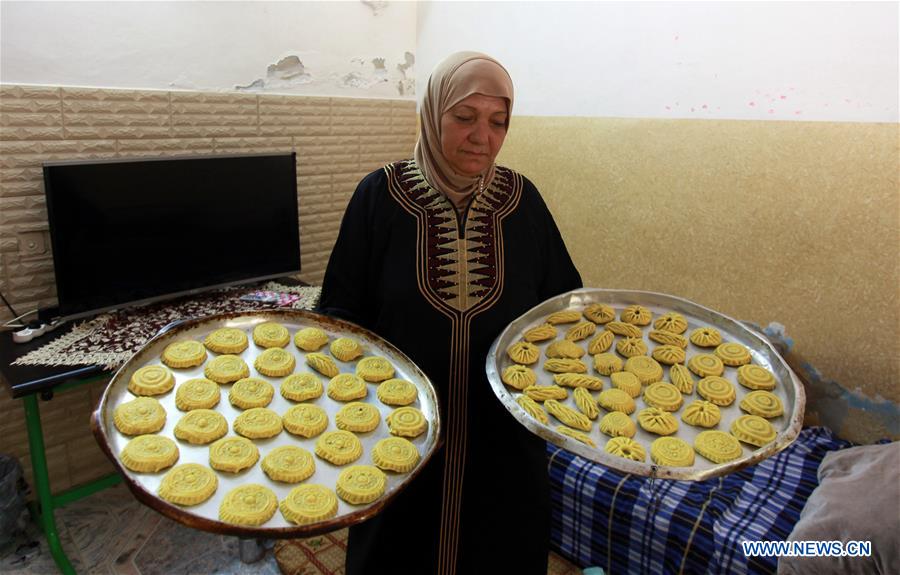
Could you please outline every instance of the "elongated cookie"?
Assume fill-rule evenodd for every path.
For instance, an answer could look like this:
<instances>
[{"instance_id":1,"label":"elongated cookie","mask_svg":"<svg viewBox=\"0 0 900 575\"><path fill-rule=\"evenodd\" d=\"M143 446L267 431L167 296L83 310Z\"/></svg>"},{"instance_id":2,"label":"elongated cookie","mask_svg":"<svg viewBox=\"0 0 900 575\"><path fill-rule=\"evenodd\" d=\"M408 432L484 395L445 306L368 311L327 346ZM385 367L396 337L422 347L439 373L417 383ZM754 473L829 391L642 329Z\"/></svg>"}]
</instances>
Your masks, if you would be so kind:
<instances>
[{"instance_id":1,"label":"elongated cookie","mask_svg":"<svg viewBox=\"0 0 900 575\"><path fill-rule=\"evenodd\" d=\"M387 405L404 406L415 402L418 396L418 390L414 384L406 380L395 378L391 378L379 384L376 390L376 397L383 403ZM503 372L506 374L509 368ZM523 366L517 366L527 369Z\"/></svg>"},{"instance_id":2,"label":"elongated cookie","mask_svg":"<svg viewBox=\"0 0 900 575\"><path fill-rule=\"evenodd\" d=\"M592 338L588 344L588 353L594 355L608 351L612 345L614 340L614 335L611 331L603 330Z\"/></svg>"},{"instance_id":3,"label":"elongated cookie","mask_svg":"<svg viewBox=\"0 0 900 575\"><path fill-rule=\"evenodd\" d=\"M134 395L143 396L154 396L166 393L172 389L176 383L173 375L167 367L160 365L150 365L142 367L135 371L130 380L128 388Z\"/></svg>"},{"instance_id":4,"label":"elongated cookie","mask_svg":"<svg viewBox=\"0 0 900 575\"><path fill-rule=\"evenodd\" d=\"M680 418L687 424L699 427L710 428L715 427L719 422L721 418L721 413L718 406L710 401L702 400L697 400L686 406Z\"/></svg>"},{"instance_id":5,"label":"elongated cookie","mask_svg":"<svg viewBox=\"0 0 900 575\"><path fill-rule=\"evenodd\" d=\"M242 379L233 384L229 393L229 402L237 408L246 409L260 407L265 407L270 404L274 396L274 387L265 379L251 377Z\"/></svg>"},{"instance_id":6,"label":"elongated cookie","mask_svg":"<svg viewBox=\"0 0 900 575\"><path fill-rule=\"evenodd\" d=\"M249 376L249 368L241 357L234 355L221 355L214 358L205 365L204 372L205 377L213 381L221 384L230 383Z\"/></svg>"},{"instance_id":7,"label":"elongated cookie","mask_svg":"<svg viewBox=\"0 0 900 575\"><path fill-rule=\"evenodd\" d=\"M292 434L307 438L315 437L321 433L327 428L329 421L328 416L325 410L319 406L306 403L290 407L284 414L282 418L282 424L287 431Z\"/></svg>"},{"instance_id":8,"label":"elongated cookie","mask_svg":"<svg viewBox=\"0 0 900 575\"><path fill-rule=\"evenodd\" d=\"M340 371L332 358L322 353L317 352L307 353L305 360L307 365L324 376L332 378L338 375Z\"/></svg>"},{"instance_id":9,"label":"elongated cookie","mask_svg":"<svg viewBox=\"0 0 900 575\"><path fill-rule=\"evenodd\" d=\"M166 412L164 408L154 397L139 397L133 400L123 403L115 408L113 416L114 425L120 432L126 435L142 435L156 432L164 427L166 420Z\"/></svg>"},{"instance_id":10,"label":"elongated cookie","mask_svg":"<svg viewBox=\"0 0 900 575\"><path fill-rule=\"evenodd\" d=\"M731 434L740 441L759 447L760 447L774 440L777 436L777 432L770 422L760 416L752 415L743 415L733 421L730 428Z\"/></svg>"},{"instance_id":11,"label":"elongated cookie","mask_svg":"<svg viewBox=\"0 0 900 575\"><path fill-rule=\"evenodd\" d=\"M736 367L751 363L751 355L748 348L736 342L728 342L719 345L715 350L715 354L726 366Z\"/></svg>"},{"instance_id":12,"label":"elongated cookie","mask_svg":"<svg viewBox=\"0 0 900 575\"><path fill-rule=\"evenodd\" d=\"M579 360L575 359L552 358L545 361L544 366L545 370L555 373L587 373L587 366Z\"/></svg>"},{"instance_id":13,"label":"elongated cookie","mask_svg":"<svg viewBox=\"0 0 900 575\"><path fill-rule=\"evenodd\" d=\"M734 401L736 397L736 392L733 385L727 379L716 376L710 376L702 378L697 385L697 393L705 399L719 406L725 407L731 405Z\"/></svg>"},{"instance_id":14,"label":"elongated cookie","mask_svg":"<svg viewBox=\"0 0 900 575\"><path fill-rule=\"evenodd\" d=\"M389 437L379 440L372 449L371 455L373 463L381 469L401 473L406 473L412 470L416 465L421 457L415 445L405 438L399 437Z\"/></svg>"},{"instance_id":15,"label":"elongated cookie","mask_svg":"<svg viewBox=\"0 0 900 575\"><path fill-rule=\"evenodd\" d=\"M345 373L337 375L331 379L327 387L327 396L337 401L350 401L365 398L369 392L365 381L360 377L353 374Z\"/></svg>"},{"instance_id":16,"label":"elongated cookie","mask_svg":"<svg viewBox=\"0 0 900 575\"><path fill-rule=\"evenodd\" d=\"M670 381L674 385L684 394L688 394L693 393L695 382L688 368L681 364L674 364L670 366L669 377Z\"/></svg>"},{"instance_id":17,"label":"elongated cookie","mask_svg":"<svg viewBox=\"0 0 900 575\"><path fill-rule=\"evenodd\" d=\"M683 399L679 390L673 385L667 382L657 382L649 385L644 391L643 398L645 403L649 406L654 407L670 412L678 411L683 403Z\"/></svg>"},{"instance_id":18,"label":"elongated cookie","mask_svg":"<svg viewBox=\"0 0 900 575\"><path fill-rule=\"evenodd\" d=\"M605 434L612 437L617 437L621 436L633 438L637 430L635 423L629 416L622 412L614 411L606 414L601 420L599 426L600 431Z\"/></svg>"},{"instance_id":19,"label":"elongated cookie","mask_svg":"<svg viewBox=\"0 0 900 575\"><path fill-rule=\"evenodd\" d=\"M688 340L683 336L669 331L661 330L651 330L648 334L648 336L651 340L664 345L670 345L678 347L682 349L686 349L688 345Z\"/></svg>"},{"instance_id":20,"label":"elongated cookie","mask_svg":"<svg viewBox=\"0 0 900 575\"><path fill-rule=\"evenodd\" d=\"M234 419L233 426L234 431L240 435L252 439L262 439L276 436L282 431L283 425L281 417L274 411L270 409L262 407L248 409L239 415Z\"/></svg>"},{"instance_id":21,"label":"elongated cookie","mask_svg":"<svg viewBox=\"0 0 900 575\"><path fill-rule=\"evenodd\" d=\"M286 327L276 322L265 322L256 326L252 332L252 337L255 344L264 348L284 348L290 341L290 334Z\"/></svg>"},{"instance_id":22,"label":"elongated cookie","mask_svg":"<svg viewBox=\"0 0 900 575\"><path fill-rule=\"evenodd\" d=\"M605 328L617 335L625 337L640 338L642 334L641 328L629 323L617 321L612 321L605 324Z\"/></svg>"},{"instance_id":23,"label":"elongated cookie","mask_svg":"<svg viewBox=\"0 0 900 575\"><path fill-rule=\"evenodd\" d=\"M645 451L642 445L636 441L630 438L622 436L610 438L604 449L607 453L635 461L641 462L645 461L646 456Z\"/></svg>"},{"instance_id":24,"label":"elongated cookie","mask_svg":"<svg viewBox=\"0 0 900 575\"><path fill-rule=\"evenodd\" d=\"M634 398L636 398L642 394L642 384L636 375L630 372L617 372L610 375L610 379L613 387L624 391Z\"/></svg>"},{"instance_id":25,"label":"elongated cookie","mask_svg":"<svg viewBox=\"0 0 900 575\"><path fill-rule=\"evenodd\" d=\"M695 354L688 362L687 366L693 373L700 377L717 376L721 376L724 371L724 366L721 360L716 356L712 354Z\"/></svg>"},{"instance_id":26,"label":"elongated cookie","mask_svg":"<svg viewBox=\"0 0 900 575\"><path fill-rule=\"evenodd\" d=\"M179 369L197 366L205 362L207 358L207 352L205 347L199 342L191 340L175 341L165 347L161 357L161 361L168 366L172 368Z\"/></svg>"},{"instance_id":27,"label":"elongated cookie","mask_svg":"<svg viewBox=\"0 0 900 575\"><path fill-rule=\"evenodd\" d=\"M549 425L549 420L547 415L543 408L532 398L526 395L521 395L516 400L519 405L532 417L545 425Z\"/></svg>"},{"instance_id":28,"label":"elongated cookie","mask_svg":"<svg viewBox=\"0 0 900 575\"><path fill-rule=\"evenodd\" d=\"M210 409L216 406L220 400L220 389L218 384L206 378L196 378L187 380L176 388L175 403L178 409L184 411L189 411L195 409Z\"/></svg>"},{"instance_id":29,"label":"elongated cookie","mask_svg":"<svg viewBox=\"0 0 900 575\"><path fill-rule=\"evenodd\" d=\"M652 358L663 364L671 365L685 362L685 350L680 347L672 345L660 345L655 348L651 354Z\"/></svg>"},{"instance_id":30,"label":"elongated cookie","mask_svg":"<svg viewBox=\"0 0 900 575\"><path fill-rule=\"evenodd\" d=\"M581 346L570 340L562 339L564 340L555 341L549 344L545 351L546 358L575 359L579 359L585 354L585 350Z\"/></svg>"},{"instance_id":31,"label":"elongated cookie","mask_svg":"<svg viewBox=\"0 0 900 575\"><path fill-rule=\"evenodd\" d=\"M363 350L361 345L354 339L347 337L341 337L333 340L329 348L332 355L337 359L344 362L350 362L358 358L363 355Z\"/></svg>"},{"instance_id":32,"label":"elongated cookie","mask_svg":"<svg viewBox=\"0 0 900 575\"><path fill-rule=\"evenodd\" d=\"M507 350L507 355L515 362L519 364L528 365L534 364L538 361L540 353L539 348L532 343L523 341L512 344Z\"/></svg>"},{"instance_id":33,"label":"elongated cookie","mask_svg":"<svg viewBox=\"0 0 900 575\"><path fill-rule=\"evenodd\" d=\"M356 369L356 374L367 382L374 383L378 383L394 377L395 373L395 369L391 363L386 359L382 357L371 356L361 359L358 363Z\"/></svg>"},{"instance_id":34,"label":"elongated cookie","mask_svg":"<svg viewBox=\"0 0 900 575\"><path fill-rule=\"evenodd\" d=\"M659 465L665 466L682 467L688 467L693 465L695 460L694 451L690 444L681 439L674 437L659 437L652 442L651 447L651 457L652 461Z\"/></svg>"},{"instance_id":35,"label":"elongated cookie","mask_svg":"<svg viewBox=\"0 0 900 575\"><path fill-rule=\"evenodd\" d=\"M639 425L646 431L659 435L670 435L674 433L678 430L678 422L671 413L655 407L649 407L638 412L637 419Z\"/></svg>"},{"instance_id":36,"label":"elongated cookie","mask_svg":"<svg viewBox=\"0 0 900 575\"><path fill-rule=\"evenodd\" d=\"M328 343L328 336L323 330L313 327L308 327L297 331L294 337L294 344L301 350L309 352L317 352Z\"/></svg>"},{"instance_id":37,"label":"elongated cookie","mask_svg":"<svg viewBox=\"0 0 900 575\"><path fill-rule=\"evenodd\" d=\"M318 377L311 373L300 373L290 375L281 382L280 389L280 394L286 399L299 402L316 399L322 395L324 391L324 386Z\"/></svg>"},{"instance_id":38,"label":"elongated cookie","mask_svg":"<svg viewBox=\"0 0 900 575\"><path fill-rule=\"evenodd\" d=\"M623 366L622 360L618 357L610 353L601 353L593 356L593 364L596 372L602 375L610 375L615 372L621 371Z\"/></svg>"},{"instance_id":39,"label":"elongated cookie","mask_svg":"<svg viewBox=\"0 0 900 575\"><path fill-rule=\"evenodd\" d=\"M381 470L374 466L368 465L355 465L342 470L338 477L336 484L336 494L343 500L353 505L362 505L376 500L384 493L386 485L386 476Z\"/></svg>"},{"instance_id":40,"label":"elongated cookie","mask_svg":"<svg viewBox=\"0 0 900 575\"><path fill-rule=\"evenodd\" d=\"M233 328L219 328L208 334L204 341L204 345L211 351L222 354L238 354L244 351L248 346L248 339L245 333L241 329Z\"/></svg>"},{"instance_id":41,"label":"elongated cookie","mask_svg":"<svg viewBox=\"0 0 900 575\"><path fill-rule=\"evenodd\" d=\"M193 444L204 445L223 437L228 432L228 423L223 415L215 411L207 409L198 409L187 412L179 421L174 428L175 437Z\"/></svg>"},{"instance_id":42,"label":"elongated cookie","mask_svg":"<svg viewBox=\"0 0 900 575\"><path fill-rule=\"evenodd\" d=\"M342 430L335 430L324 433L320 436L316 443L315 450L316 455L325 460L335 465L345 465L354 461L361 457L363 451L361 443L357 436L348 431Z\"/></svg>"},{"instance_id":43,"label":"elongated cookie","mask_svg":"<svg viewBox=\"0 0 900 575\"><path fill-rule=\"evenodd\" d=\"M578 322L582 314L577 311L571 310L565 310L550 314L546 319L545 322L552 325Z\"/></svg>"},{"instance_id":44,"label":"elongated cookie","mask_svg":"<svg viewBox=\"0 0 900 575\"><path fill-rule=\"evenodd\" d=\"M266 523L274 514L278 507L278 498L272 490L262 485L254 484L246 484L235 488L226 494L219 508L219 519L224 522L241 525L256 526Z\"/></svg>"},{"instance_id":45,"label":"elongated cookie","mask_svg":"<svg viewBox=\"0 0 900 575\"><path fill-rule=\"evenodd\" d=\"M596 332L597 326L595 323L588 321L582 321L568 329L564 337L566 339L572 341L580 341L592 335Z\"/></svg>"},{"instance_id":46,"label":"elongated cookie","mask_svg":"<svg viewBox=\"0 0 900 575\"><path fill-rule=\"evenodd\" d=\"M747 388L753 390L766 390L770 391L776 387L776 377L767 369L757 365L745 365L737 368L737 379L738 383Z\"/></svg>"},{"instance_id":47,"label":"elongated cookie","mask_svg":"<svg viewBox=\"0 0 900 575\"><path fill-rule=\"evenodd\" d=\"M721 431L712 430L708 431L704 431L697 435L694 441L694 448L700 455L714 463L722 463L739 458L742 454L742 449L737 439L731 435Z\"/></svg>"},{"instance_id":48,"label":"elongated cookie","mask_svg":"<svg viewBox=\"0 0 900 575\"><path fill-rule=\"evenodd\" d=\"M504 369L501 375L501 380L507 385L520 391L531 385L536 385L537 377L533 370L529 367L517 364L513 364Z\"/></svg>"},{"instance_id":49,"label":"elongated cookie","mask_svg":"<svg viewBox=\"0 0 900 575\"><path fill-rule=\"evenodd\" d=\"M587 388L579 387L573 391L573 398L579 411L592 420L596 419L599 415L599 409L596 400L588 390Z\"/></svg>"},{"instance_id":50,"label":"elongated cookie","mask_svg":"<svg viewBox=\"0 0 900 575\"><path fill-rule=\"evenodd\" d=\"M262 460L261 467L268 477L274 481L289 483L299 483L314 474L316 468L312 454L300 447L289 445L274 448Z\"/></svg>"},{"instance_id":51,"label":"elongated cookie","mask_svg":"<svg viewBox=\"0 0 900 575\"><path fill-rule=\"evenodd\" d=\"M639 337L626 337L615 343L616 351L621 355L627 358L646 355L648 349L646 343Z\"/></svg>"},{"instance_id":52,"label":"elongated cookie","mask_svg":"<svg viewBox=\"0 0 900 575\"><path fill-rule=\"evenodd\" d=\"M300 525L306 525L326 520L336 516L338 509L338 499L332 490L322 485L316 484L304 484L292 489L284 500L280 503L279 507L282 514L287 521Z\"/></svg>"},{"instance_id":53,"label":"elongated cookie","mask_svg":"<svg viewBox=\"0 0 900 575\"><path fill-rule=\"evenodd\" d=\"M722 343L721 334L716 328L708 327L702 327L693 330L690 335L689 338L691 342L700 347L716 347Z\"/></svg>"},{"instance_id":54,"label":"elongated cookie","mask_svg":"<svg viewBox=\"0 0 900 575\"><path fill-rule=\"evenodd\" d=\"M555 400L551 400L544 401L544 407L550 415L554 416L558 420L565 425L583 431L590 431L592 425L590 419L585 415L562 404Z\"/></svg>"},{"instance_id":55,"label":"elongated cookie","mask_svg":"<svg viewBox=\"0 0 900 575\"><path fill-rule=\"evenodd\" d=\"M422 412L417 408L406 406L397 409L387 416L386 420L391 434L401 436L414 438L424 433L427 429L428 423Z\"/></svg>"},{"instance_id":56,"label":"elongated cookie","mask_svg":"<svg viewBox=\"0 0 900 575\"><path fill-rule=\"evenodd\" d=\"M762 390L749 392L739 403L740 409L750 414L766 418L773 418L782 415L784 411L783 406L779 398L771 392Z\"/></svg>"},{"instance_id":57,"label":"elongated cookie","mask_svg":"<svg viewBox=\"0 0 900 575\"><path fill-rule=\"evenodd\" d=\"M557 385L532 385L523 390L526 396L537 402L543 402L549 399L561 400L568 398L568 392L563 388Z\"/></svg>"},{"instance_id":58,"label":"elongated cookie","mask_svg":"<svg viewBox=\"0 0 900 575\"><path fill-rule=\"evenodd\" d=\"M555 427L556 431L566 436L574 439L592 447L596 447L596 444L590 436L581 432L562 425Z\"/></svg>"},{"instance_id":59,"label":"elongated cookie","mask_svg":"<svg viewBox=\"0 0 900 575\"><path fill-rule=\"evenodd\" d=\"M670 332L676 334L682 334L687 330L688 322L684 316L676 312L669 312L657 318L653 323L653 327L657 330Z\"/></svg>"},{"instance_id":60,"label":"elongated cookie","mask_svg":"<svg viewBox=\"0 0 900 575\"><path fill-rule=\"evenodd\" d=\"M627 359L624 365L624 371L632 373L645 385L656 382L661 380L664 372L662 367L657 361L650 357L644 356L638 356Z\"/></svg>"},{"instance_id":61,"label":"elongated cookie","mask_svg":"<svg viewBox=\"0 0 900 575\"><path fill-rule=\"evenodd\" d=\"M350 402L339 409L335 416L335 425L340 429L360 433L370 432L376 428L381 421L381 416L378 408L370 404L361 402Z\"/></svg>"},{"instance_id":62,"label":"elongated cookie","mask_svg":"<svg viewBox=\"0 0 900 575\"><path fill-rule=\"evenodd\" d=\"M148 435L140 435L128 442L120 454L120 458L124 466L133 471L141 473L154 473L172 466L176 463L179 458L180 452L175 442L167 437L150 434Z\"/></svg>"},{"instance_id":63,"label":"elongated cookie","mask_svg":"<svg viewBox=\"0 0 900 575\"><path fill-rule=\"evenodd\" d=\"M635 304L636 305L630 305L623 309L620 315L620 319L624 322L640 326L645 326L650 324L652 318L652 314L650 310L643 306Z\"/></svg>"},{"instance_id":64,"label":"elongated cookie","mask_svg":"<svg viewBox=\"0 0 900 575\"><path fill-rule=\"evenodd\" d=\"M293 354L287 350L276 347L272 347L267 349L257 356L254 362L255 369L261 374L272 377L283 377L289 375L294 371L296 364L296 360Z\"/></svg>"},{"instance_id":65,"label":"elongated cookie","mask_svg":"<svg viewBox=\"0 0 900 575\"><path fill-rule=\"evenodd\" d=\"M603 380L597 377L587 375L578 373L562 373L553 375L554 382L561 386L573 388L585 388L593 390L600 390L603 386Z\"/></svg>"},{"instance_id":66,"label":"elongated cookie","mask_svg":"<svg viewBox=\"0 0 900 575\"><path fill-rule=\"evenodd\" d=\"M209 463L212 468L221 471L232 473L236 473L253 466L259 460L259 451L255 444L247 438L231 436L220 439L212 444L209 451Z\"/></svg>"},{"instance_id":67,"label":"elongated cookie","mask_svg":"<svg viewBox=\"0 0 900 575\"><path fill-rule=\"evenodd\" d=\"M615 311L611 306L598 303L587 305L582 312L585 318L597 324L605 324L615 319Z\"/></svg>"},{"instance_id":68,"label":"elongated cookie","mask_svg":"<svg viewBox=\"0 0 900 575\"><path fill-rule=\"evenodd\" d=\"M526 330L523 336L524 341L532 343L545 341L554 339L558 334L558 330L552 325L546 323L527 330Z\"/></svg>"},{"instance_id":69,"label":"elongated cookie","mask_svg":"<svg viewBox=\"0 0 900 575\"><path fill-rule=\"evenodd\" d=\"M597 399L598 405L608 411L616 411L628 414L632 413L637 408L634 399L626 392L620 389L609 389L601 392Z\"/></svg>"},{"instance_id":70,"label":"elongated cookie","mask_svg":"<svg viewBox=\"0 0 900 575\"><path fill-rule=\"evenodd\" d=\"M193 463L186 463L172 468L163 478L157 492L162 499L181 506L190 506L197 505L207 500L216 492L218 485L218 480L214 472L201 464Z\"/></svg>"}]
</instances>

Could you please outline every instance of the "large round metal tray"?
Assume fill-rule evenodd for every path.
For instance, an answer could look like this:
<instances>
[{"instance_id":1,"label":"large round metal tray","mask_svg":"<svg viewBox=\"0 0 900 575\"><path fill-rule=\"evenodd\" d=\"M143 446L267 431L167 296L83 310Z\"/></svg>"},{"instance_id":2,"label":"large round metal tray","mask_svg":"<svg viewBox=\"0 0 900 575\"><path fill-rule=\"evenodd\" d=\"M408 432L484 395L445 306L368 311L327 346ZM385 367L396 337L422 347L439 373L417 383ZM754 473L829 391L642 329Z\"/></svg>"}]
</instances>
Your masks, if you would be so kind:
<instances>
[{"instance_id":1,"label":"large round metal tray","mask_svg":"<svg viewBox=\"0 0 900 575\"><path fill-rule=\"evenodd\" d=\"M224 314L186 321L154 337L117 371L108 385L92 418L92 427L98 443L123 476L129 488L140 501L168 517L194 528L244 537L305 537L338 529L358 523L376 514L413 480L433 454L439 443L441 423L437 396L431 382L417 366L396 348L371 332L353 324L311 312L296 310L284 310ZM260 462L271 449L284 445L295 445L314 453L316 438L305 439L283 431L273 438L254 441L260 452L260 460L251 468L236 474L216 472L219 483L216 493L204 503L191 507L181 507L161 499L155 494L167 469L157 473L137 473L123 467L118 456L131 438L120 433L113 424L113 412L117 406L135 398L127 388L132 374L141 367L159 363L163 349L175 340L192 339L202 342L206 335L218 328L229 327L245 330L250 346L240 355L250 367L252 377L261 377L271 382L277 391L269 408L281 414L296 403L284 399L278 392L281 378L261 376L253 367L255 357L264 350L254 344L251 335L253 327L265 321L276 321L288 328L292 340L285 349L294 354L297 361L294 373L312 371L305 363L305 353L293 344L293 335L303 327L317 327L329 334L329 340L342 336L352 337L363 345L365 356L377 355L388 359L396 369L395 377L408 380L418 387L418 399L412 406L421 409L429 423L427 432L412 440L422 457L415 469L405 474L387 472L387 487L384 495L369 505L351 505L340 499L337 517L301 527L287 522L279 511L259 528L230 524L218 520L218 508L226 493L237 486L249 483L259 483L271 488L281 502L296 485L271 481L262 470ZM166 426L158 433L176 441L180 451L179 464L194 462L208 466L209 445L193 445L174 438L173 430L183 413L175 407L174 395L178 385L189 379L203 376L203 365L191 369L171 369L176 379L176 388L157 398L167 411ZM390 435L384 419L394 408L380 403L375 394L376 384L369 384L367 402L379 408L383 421L373 432L357 434L363 445L364 455L351 465L371 464L371 449L377 441ZM334 490L338 473L347 466L335 466L315 456L316 473L302 483L320 483ZM220 385L221 399L215 409L229 421L229 436L233 436L232 421L242 410L230 405L228 398L229 385ZM329 413L329 430L336 429L333 416L345 403L333 400L324 394L313 402ZM343 372L354 373L356 362L336 362ZM327 386L328 378L320 375L323 385ZM217 354L209 352L209 360ZM327 346L320 351L328 354Z\"/></svg>"},{"instance_id":2,"label":"large round metal tray","mask_svg":"<svg viewBox=\"0 0 900 575\"><path fill-rule=\"evenodd\" d=\"M702 480L726 474L756 463L777 453L789 445L798 435L802 425L805 402L805 395L801 382L767 340L736 320L687 300L661 293L627 290L584 288L556 296L536 306L512 322L495 340L488 355L486 367L488 377L495 394L516 419L531 432L560 447L613 469L640 476L688 480ZM717 328L722 334L723 342L731 341L741 343L750 349L753 363L769 369L779 380L774 392L781 400L785 410L784 415L769 420L778 432L774 441L760 448L741 443L743 454L739 459L716 465L697 454L693 467L667 467L654 465L650 459L650 445L658 436L645 431L639 426L635 439L645 447L647 458L644 464L607 453L602 449L609 438L600 432L597 418L589 435L596 444L595 448L557 432L552 426L561 425L550 415L550 426L545 426L526 413L516 400L522 393L503 384L500 375L505 368L513 363L506 353L508 347L521 339L525 331L542 323L549 314L564 310L580 310L593 303L607 304L615 308L617 321L623 308L637 303L650 309L654 318L671 311L684 315L689 324L685 337L695 328L709 326ZM750 391L736 382L736 368L728 367L722 376L732 381L738 397L729 407L720 408L723 417L715 429L728 432L732 421L744 414L739 407L740 400ZM693 393L684 395L684 404L674 415L679 422L679 429L675 435L692 445L696 436L705 429L685 424L680 418L684 406L699 398L695 389ZM542 369L548 342L536 343L541 350L540 362L532 366L541 385L553 384L552 374ZM698 353L712 353L712 348L700 348L690 343L687 350L687 359ZM642 330L650 353L658 344L646 337L653 324ZM647 406L641 396L635 399L637 409L630 417L636 421L636 413ZM571 393L563 403L575 409ZM610 389L609 378L604 376L604 389ZM559 330L561 339L567 325L558 325ZM663 380L668 381L668 369L665 365ZM582 359L590 366L590 355ZM578 342L586 349L588 340ZM590 375L598 375L589 367ZM601 418L606 412L601 408ZM608 352L615 353L614 347Z\"/></svg>"}]
</instances>

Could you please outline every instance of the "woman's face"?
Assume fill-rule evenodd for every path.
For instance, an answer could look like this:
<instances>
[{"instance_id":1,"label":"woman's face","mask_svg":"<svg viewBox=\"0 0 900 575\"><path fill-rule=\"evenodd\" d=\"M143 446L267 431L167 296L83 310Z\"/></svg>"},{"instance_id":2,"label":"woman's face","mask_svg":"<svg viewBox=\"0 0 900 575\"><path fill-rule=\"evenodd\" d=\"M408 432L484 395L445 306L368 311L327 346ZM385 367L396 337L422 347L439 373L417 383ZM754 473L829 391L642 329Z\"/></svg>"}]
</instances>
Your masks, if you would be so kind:
<instances>
[{"instance_id":1,"label":"woman's face","mask_svg":"<svg viewBox=\"0 0 900 575\"><path fill-rule=\"evenodd\" d=\"M485 172L493 163L503 144L507 131L506 127L508 114L506 98L472 94L458 103L441 116L441 149L444 156L454 171L458 174L473 177Z\"/></svg>"}]
</instances>

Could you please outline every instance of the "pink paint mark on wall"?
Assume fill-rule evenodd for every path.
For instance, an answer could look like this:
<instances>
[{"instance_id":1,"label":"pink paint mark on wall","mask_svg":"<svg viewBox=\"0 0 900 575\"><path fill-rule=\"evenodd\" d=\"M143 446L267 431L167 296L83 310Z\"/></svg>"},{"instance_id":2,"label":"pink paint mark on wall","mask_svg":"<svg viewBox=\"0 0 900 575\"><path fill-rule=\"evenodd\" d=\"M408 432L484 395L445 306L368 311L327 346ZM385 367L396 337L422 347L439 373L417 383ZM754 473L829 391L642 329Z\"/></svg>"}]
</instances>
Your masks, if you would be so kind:
<instances>
[{"instance_id":1,"label":"pink paint mark on wall","mask_svg":"<svg viewBox=\"0 0 900 575\"><path fill-rule=\"evenodd\" d=\"M774 114L775 112L775 110L770 108L768 111L769 114Z\"/></svg>"},{"instance_id":2,"label":"pink paint mark on wall","mask_svg":"<svg viewBox=\"0 0 900 575\"><path fill-rule=\"evenodd\" d=\"M850 102L851 104L851 100L846 98L845 97L844 102L849 104Z\"/></svg>"},{"instance_id":3,"label":"pink paint mark on wall","mask_svg":"<svg viewBox=\"0 0 900 575\"><path fill-rule=\"evenodd\" d=\"M674 36L674 41L678 41L679 40L679 36L677 35Z\"/></svg>"},{"instance_id":4,"label":"pink paint mark on wall","mask_svg":"<svg viewBox=\"0 0 900 575\"><path fill-rule=\"evenodd\" d=\"M666 110L671 110L671 107L667 105L665 107Z\"/></svg>"},{"instance_id":5,"label":"pink paint mark on wall","mask_svg":"<svg viewBox=\"0 0 900 575\"><path fill-rule=\"evenodd\" d=\"M753 101L751 101L747 104L751 107L755 107L756 105L757 104Z\"/></svg>"},{"instance_id":6,"label":"pink paint mark on wall","mask_svg":"<svg viewBox=\"0 0 900 575\"><path fill-rule=\"evenodd\" d=\"M708 109L708 105L707 104L703 104L705 105L702 105L702 109Z\"/></svg>"},{"instance_id":7,"label":"pink paint mark on wall","mask_svg":"<svg viewBox=\"0 0 900 575\"><path fill-rule=\"evenodd\" d=\"M795 110L794 113L796 115L801 115L802 113L802 111L800 110Z\"/></svg>"},{"instance_id":8,"label":"pink paint mark on wall","mask_svg":"<svg viewBox=\"0 0 900 575\"><path fill-rule=\"evenodd\" d=\"M695 108L693 107L691 107L690 111L693 112L695 112Z\"/></svg>"},{"instance_id":9,"label":"pink paint mark on wall","mask_svg":"<svg viewBox=\"0 0 900 575\"><path fill-rule=\"evenodd\" d=\"M780 94L780 99L783 100L784 100L788 97L787 96L782 94L781 96Z\"/></svg>"}]
</instances>

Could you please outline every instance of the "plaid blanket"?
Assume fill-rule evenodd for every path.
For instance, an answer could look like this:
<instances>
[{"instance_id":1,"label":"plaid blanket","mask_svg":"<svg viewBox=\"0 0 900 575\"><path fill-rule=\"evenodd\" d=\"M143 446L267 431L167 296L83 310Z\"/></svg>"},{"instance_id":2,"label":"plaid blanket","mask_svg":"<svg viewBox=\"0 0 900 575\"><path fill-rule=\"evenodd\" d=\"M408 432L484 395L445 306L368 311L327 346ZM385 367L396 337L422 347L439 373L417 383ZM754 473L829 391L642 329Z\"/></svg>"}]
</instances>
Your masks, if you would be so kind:
<instances>
[{"instance_id":1,"label":"plaid blanket","mask_svg":"<svg viewBox=\"0 0 900 575\"><path fill-rule=\"evenodd\" d=\"M756 465L719 478L699 482L656 480L651 488L649 479L615 472L548 443L552 506L551 547L561 555L581 567L596 566L604 568L607 574L668 573L775 573L777 564L775 557L744 557L739 543L744 540L786 540L796 523L808 497L818 484L817 469L824 456L830 451L849 447L850 443L837 439L825 427L804 428L795 442L781 453Z\"/></svg>"}]
</instances>

